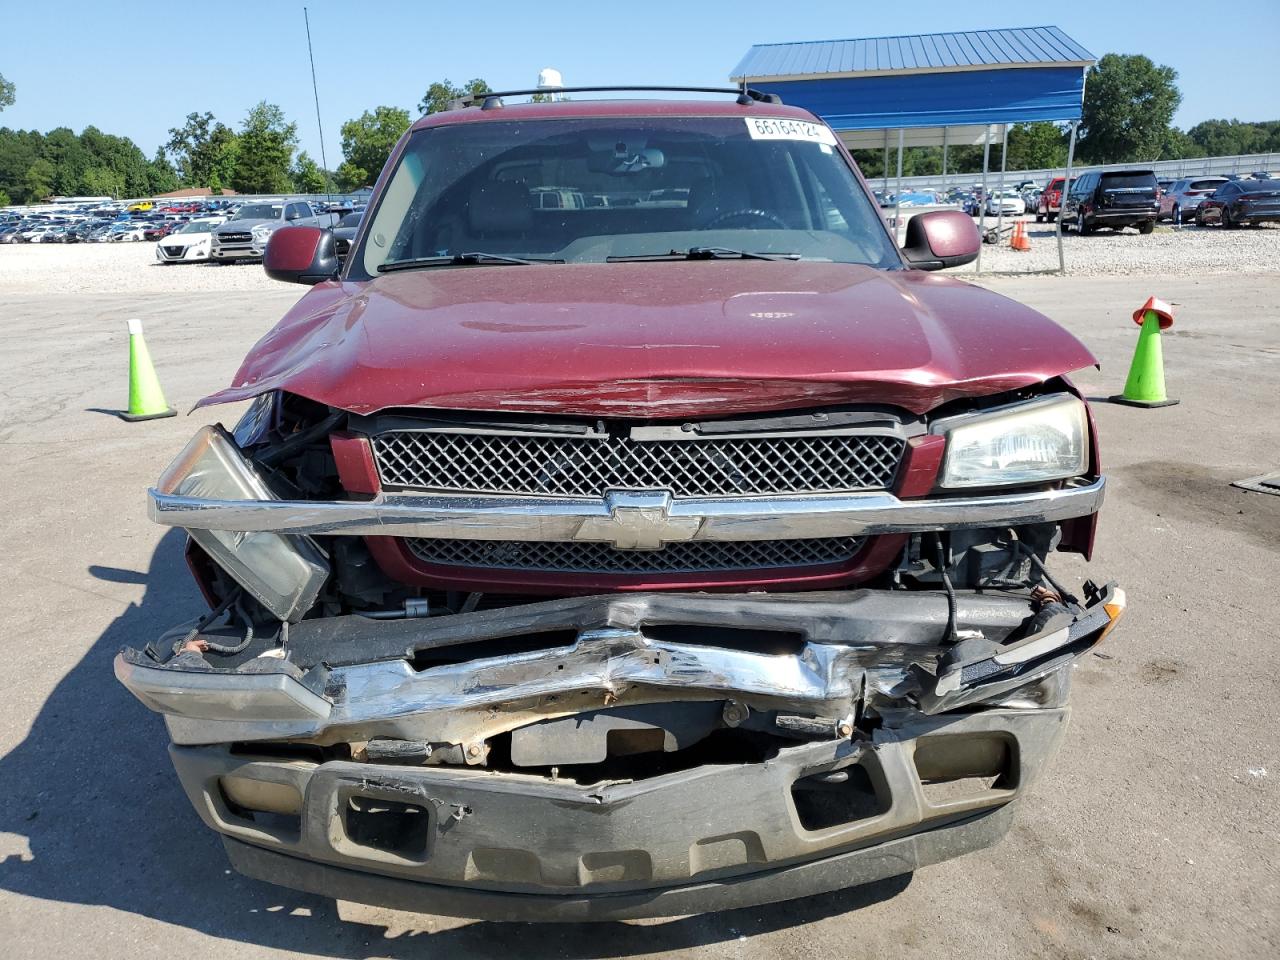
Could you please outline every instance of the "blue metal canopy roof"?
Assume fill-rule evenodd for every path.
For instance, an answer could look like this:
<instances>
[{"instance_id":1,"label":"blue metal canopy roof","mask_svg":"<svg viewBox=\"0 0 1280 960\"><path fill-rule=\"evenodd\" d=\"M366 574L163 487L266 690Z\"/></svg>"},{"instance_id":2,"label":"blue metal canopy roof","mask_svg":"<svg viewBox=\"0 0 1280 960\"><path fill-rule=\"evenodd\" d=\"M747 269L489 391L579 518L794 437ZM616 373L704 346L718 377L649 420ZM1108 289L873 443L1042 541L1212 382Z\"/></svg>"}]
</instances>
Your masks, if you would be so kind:
<instances>
[{"instance_id":1,"label":"blue metal canopy roof","mask_svg":"<svg viewBox=\"0 0 1280 960\"><path fill-rule=\"evenodd\" d=\"M1085 70L1096 58L1055 26L892 37L754 45L734 69L732 79L781 96L784 102L809 109L839 131L967 126L1078 119L1081 114Z\"/></svg>"},{"instance_id":2,"label":"blue metal canopy roof","mask_svg":"<svg viewBox=\"0 0 1280 960\"><path fill-rule=\"evenodd\" d=\"M1044 65L1088 65L1097 58L1054 26L870 38L753 45L730 75L735 79L796 78L803 77L913 71L921 72Z\"/></svg>"}]
</instances>

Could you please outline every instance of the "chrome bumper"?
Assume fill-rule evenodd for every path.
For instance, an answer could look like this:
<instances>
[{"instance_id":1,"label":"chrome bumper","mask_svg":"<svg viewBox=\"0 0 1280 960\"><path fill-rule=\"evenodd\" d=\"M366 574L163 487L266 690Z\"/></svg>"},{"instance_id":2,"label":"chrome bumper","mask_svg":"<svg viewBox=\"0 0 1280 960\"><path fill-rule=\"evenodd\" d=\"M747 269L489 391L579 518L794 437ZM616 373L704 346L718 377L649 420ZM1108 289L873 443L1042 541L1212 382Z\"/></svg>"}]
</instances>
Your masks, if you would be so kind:
<instances>
[{"instance_id":1,"label":"chrome bumper","mask_svg":"<svg viewBox=\"0 0 1280 960\"><path fill-rule=\"evenodd\" d=\"M654 548L666 543L690 541L738 541L897 534L1013 526L1063 520L1097 513L1104 499L1105 477L1052 490L943 498L902 500L887 492L772 498L672 498L666 494L615 492L600 500L523 497L382 494L368 501L223 500L194 498L149 489L151 520L161 524L192 529L308 535L390 536L500 540L613 542L617 548Z\"/></svg>"}]
</instances>

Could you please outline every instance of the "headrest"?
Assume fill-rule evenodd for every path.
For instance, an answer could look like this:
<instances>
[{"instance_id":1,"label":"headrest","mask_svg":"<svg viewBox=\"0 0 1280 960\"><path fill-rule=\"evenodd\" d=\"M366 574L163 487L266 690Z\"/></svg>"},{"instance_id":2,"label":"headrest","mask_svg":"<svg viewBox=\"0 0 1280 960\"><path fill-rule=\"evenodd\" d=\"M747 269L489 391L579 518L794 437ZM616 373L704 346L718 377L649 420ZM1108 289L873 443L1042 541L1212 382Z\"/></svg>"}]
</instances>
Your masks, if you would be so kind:
<instances>
[{"instance_id":1,"label":"headrest","mask_svg":"<svg viewBox=\"0 0 1280 960\"><path fill-rule=\"evenodd\" d=\"M482 234L512 234L528 231L532 221L532 209L527 189L523 184L511 181L483 181L472 187L469 200L469 219L471 232Z\"/></svg>"}]
</instances>

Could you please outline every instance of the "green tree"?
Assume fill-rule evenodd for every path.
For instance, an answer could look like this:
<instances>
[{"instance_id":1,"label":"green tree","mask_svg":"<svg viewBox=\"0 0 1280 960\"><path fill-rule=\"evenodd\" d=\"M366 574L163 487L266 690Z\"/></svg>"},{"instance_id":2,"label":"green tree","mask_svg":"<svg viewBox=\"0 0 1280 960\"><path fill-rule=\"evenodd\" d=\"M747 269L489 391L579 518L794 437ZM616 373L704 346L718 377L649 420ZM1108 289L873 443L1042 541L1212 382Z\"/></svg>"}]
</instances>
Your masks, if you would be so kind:
<instances>
[{"instance_id":1,"label":"green tree","mask_svg":"<svg viewBox=\"0 0 1280 960\"><path fill-rule=\"evenodd\" d=\"M447 79L435 82L430 85L418 105L419 114L431 114L448 109L450 102L468 94L477 95L491 92L492 88L482 78L475 78L462 87L455 86Z\"/></svg>"},{"instance_id":2,"label":"green tree","mask_svg":"<svg viewBox=\"0 0 1280 960\"><path fill-rule=\"evenodd\" d=\"M1144 55L1105 54L1087 74L1080 130L1080 153L1083 160L1094 163L1111 163L1156 160L1166 146L1172 117L1182 99L1176 84L1177 73L1170 67L1157 65Z\"/></svg>"},{"instance_id":3,"label":"green tree","mask_svg":"<svg viewBox=\"0 0 1280 960\"><path fill-rule=\"evenodd\" d=\"M10 206L12 202L8 193L4 190L0 188L0 207Z\"/></svg>"},{"instance_id":4,"label":"green tree","mask_svg":"<svg viewBox=\"0 0 1280 960\"><path fill-rule=\"evenodd\" d=\"M84 194L94 196L108 196L118 199L125 193L124 177L108 167L94 166L85 171L82 185Z\"/></svg>"},{"instance_id":5,"label":"green tree","mask_svg":"<svg viewBox=\"0 0 1280 960\"><path fill-rule=\"evenodd\" d=\"M230 128L217 121L210 112L189 114L181 127L169 129L170 137L165 149L176 160L180 179L184 184L194 186L211 186L215 173L223 184L231 179L236 163L238 151L237 135Z\"/></svg>"},{"instance_id":6,"label":"green tree","mask_svg":"<svg viewBox=\"0 0 1280 960\"><path fill-rule=\"evenodd\" d=\"M25 174L23 186L23 191L25 202L39 202L53 194L53 183L57 173L53 163L47 159L41 158L34 161Z\"/></svg>"},{"instance_id":7,"label":"green tree","mask_svg":"<svg viewBox=\"0 0 1280 960\"><path fill-rule=\"evenodd\" d=\"M304 151L298 154L293 171L293 179L296 189L301 192L315 194L330 192L333 186L331 176Z\"/></svg>"},{"instance_id":8,"label":"green tree","mask_svg":"<svg viewBox=\"0 0 1280 960\"><path fill-rule=\"evenodd\" d=\"M179 182L176 172L166 156L163 148L159 147L150 162L150 192L154 194L167 193L177 189Z\"/></svg>"},{"instance_id":9,"label":"green tree","mask_svg":"<svg viewBox=\"0 0 1280 960\"><path fill-rule=\"evenodd\" d=\"M15 86L12 82L5 79L3 75L0 75L0 111L14 103L16 90Z\"/></svg>"},{"instance_id":10,"label":"green tree","mask_svg":"<svg viewBox=\"0 0 1280 960\"><path fill-rule=\"evenodd\" d=\"M346 189L353 189L373 182L381 171L395 145L410 125L410 115L406 109L378 105L373 112L366 111L359 117L348 121L341 126L342 148L345 162L339 167L339 176Z\"/></svg>"},{"instance_id":11,"label":"green tree","mask_svg":"<svg viewBox=\"0 0 1280 960\"><path fill-rule=\"evenodd\" d=\"M1242 122L1237 120L1213 119L1196 124L1187 133L1187 137L1211 156L1227 156L1268 151L1269 138L1263 125Z\"/></svg>"},{"instance_id":12,"label":"green tree","mask_svg":"<svg viewBox=\"0 0 1280 960\"><path fill-rule=\"evenodd\" d=\"M297 125L287 121L280 107L263 101L250 109L238 135L238 152L230 184L240 193L283 193L292 190L290 171L297 140Z\"/></svg>"},{"instance_id":13,"label":"green tree","mask_svg":"<svg viewBox=\"0 0 1280 960\"><path fill-rule=\"evenodd\" d=\"M1008 131L1008 152L1007 169L1012 170L1030 170L1061 167L1065 165L1067 153L1067 139L1059 126L1049 121L1023 124L1014 124Z\"/></svg>"}]
</instances>

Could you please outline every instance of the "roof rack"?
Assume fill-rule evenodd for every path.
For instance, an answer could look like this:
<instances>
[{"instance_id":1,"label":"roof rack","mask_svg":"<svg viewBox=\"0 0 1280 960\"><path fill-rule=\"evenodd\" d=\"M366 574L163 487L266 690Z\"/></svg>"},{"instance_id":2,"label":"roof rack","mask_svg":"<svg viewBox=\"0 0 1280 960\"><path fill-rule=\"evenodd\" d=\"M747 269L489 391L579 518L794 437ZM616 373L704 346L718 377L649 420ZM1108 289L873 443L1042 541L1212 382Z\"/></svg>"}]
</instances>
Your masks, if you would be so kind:
<instances>
[{"instance_id":1,"label":"roof rack","mask_svg":"<svg viewBox=\"0 0 1280 960\"><path fill-rule=\"evenodd\" d=\"M481 109L492 109L504 106L503 97L543 94L602 92L676 92L734 94L740 105L747 106L757 102L781 105L782 101L778 95L745 87L658 86L652 85L612 85L608 86L586 86L524 89L503 91L495 91L479 94L469 94L450 102L449 110L462 109L473 106L481 99Z\"/></svg>"}]
</instances>

